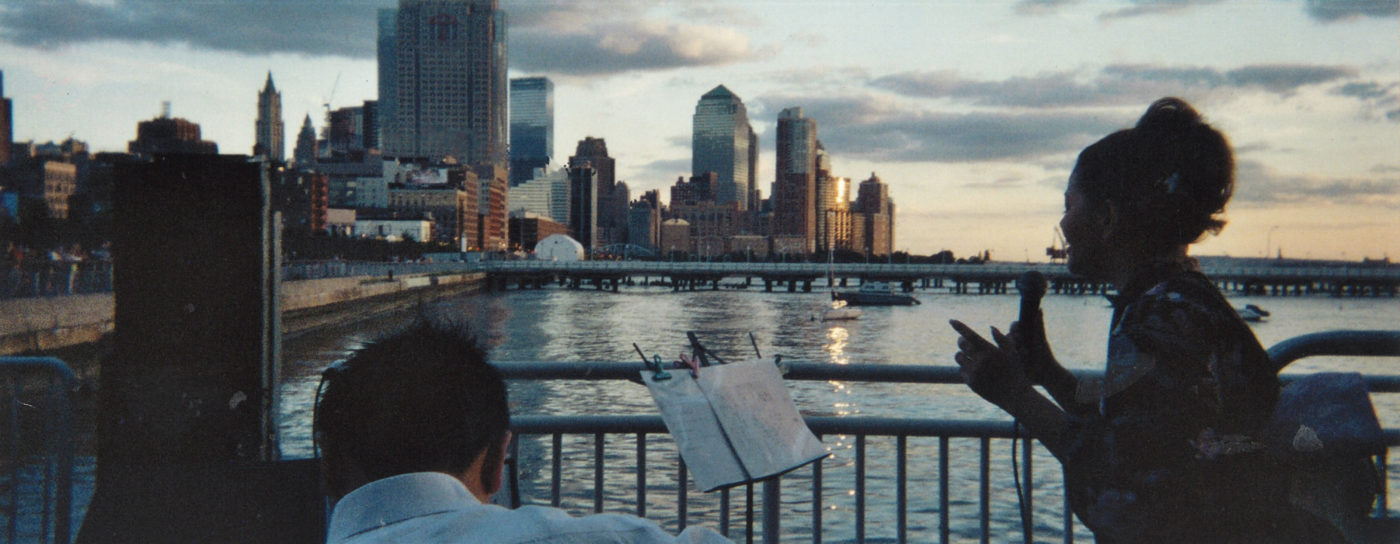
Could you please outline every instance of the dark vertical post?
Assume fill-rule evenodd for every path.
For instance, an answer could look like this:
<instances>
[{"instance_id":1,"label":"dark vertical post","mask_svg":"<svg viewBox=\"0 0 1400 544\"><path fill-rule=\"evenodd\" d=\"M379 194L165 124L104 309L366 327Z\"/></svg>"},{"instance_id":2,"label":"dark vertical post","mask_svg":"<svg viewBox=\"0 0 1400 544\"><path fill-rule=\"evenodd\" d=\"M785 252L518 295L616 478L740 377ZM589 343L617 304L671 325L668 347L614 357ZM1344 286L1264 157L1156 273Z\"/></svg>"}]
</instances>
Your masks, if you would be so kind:
<instances>
[{"instance_id":1,"label":"dark vertical post","mask_svg":"<svg viewBox=\"0 0 1400 544\"><path fill-rule=\"evenodd\" d=\"M280 257L279 233L270 204L270 175L279 172L269 164L240 156L171 155L144 162L116 166L114 251L115 355L102 363L98 417L98 486L79 541L108 542L193 541L199 539L263 540L302 537L315 539L322 533L322 505L314 462L278 463L277 421L280 309L278 301Z\"/></svg>"}]
</instances>

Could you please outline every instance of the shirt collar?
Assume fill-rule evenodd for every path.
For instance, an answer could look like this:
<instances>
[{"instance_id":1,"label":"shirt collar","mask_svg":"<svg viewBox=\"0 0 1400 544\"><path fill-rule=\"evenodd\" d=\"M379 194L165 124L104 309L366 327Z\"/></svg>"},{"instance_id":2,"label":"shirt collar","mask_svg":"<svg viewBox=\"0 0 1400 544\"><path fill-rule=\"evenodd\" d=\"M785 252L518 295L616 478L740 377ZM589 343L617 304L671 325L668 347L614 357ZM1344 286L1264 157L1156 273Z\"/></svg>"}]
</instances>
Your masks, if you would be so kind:
<instances>
[{"instance_id":1,"label":"shirt collar","mask_svg":"<svg viewBox=\"0 0 1400 544\"><path fill-rule=\"evenodd\" d=\"M328 542L338 542L360 533L417 517L475 506L481 504L458 479L444 473L434 472L419 472L403 474L381 479L359 487L341 499L334 507L328 529Z\"/></svg>"},{"instance_id":2,"label":"shirt collar","mask_svg":"<svg viewBox=\"0 0 1400 544\"><path fill-rule=\"evenodd\" d=\"M1120 309L1131 303L1153 287L1172 277L1182 273L1199 270L1196 259L1184 256L1180 258L1152 262L1140 268L1121 289L1117 294L1105 295L1115 309Z\"/></svg>"}]
</instances>

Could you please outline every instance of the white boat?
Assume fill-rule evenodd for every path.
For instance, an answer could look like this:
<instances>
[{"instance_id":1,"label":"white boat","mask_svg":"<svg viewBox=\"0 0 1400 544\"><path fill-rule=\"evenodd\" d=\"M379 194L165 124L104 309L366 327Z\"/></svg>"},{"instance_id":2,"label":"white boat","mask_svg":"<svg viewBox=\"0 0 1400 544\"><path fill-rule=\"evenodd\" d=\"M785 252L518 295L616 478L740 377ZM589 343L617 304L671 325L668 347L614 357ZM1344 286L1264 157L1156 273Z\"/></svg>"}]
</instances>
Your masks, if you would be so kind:
<instances>
[{"instance_id":1,"label":"white boat","mask_svg":"<svg viewBox=\"0 0 1400 544\"><path fill-rule=\"evenodd\" d=\"M857 308L847 307L843 305L837 307L831 308L824 311L821 318L823 322L828 321L851 320L858 319L863 315L863 311Z\"/></svg>"},{"instance_id":2,"label":"white boat","mask_svg":"<svg viewBox=\"0 0 1400 544\"><path fill-rule=\"evenodd\" d=\"M1248 304L1243 308L1237 308L1236 310L1244 321L1255 322L1259 322L1270 316L1271 313L1253 304Z\"/></svg>"}]
</instances>

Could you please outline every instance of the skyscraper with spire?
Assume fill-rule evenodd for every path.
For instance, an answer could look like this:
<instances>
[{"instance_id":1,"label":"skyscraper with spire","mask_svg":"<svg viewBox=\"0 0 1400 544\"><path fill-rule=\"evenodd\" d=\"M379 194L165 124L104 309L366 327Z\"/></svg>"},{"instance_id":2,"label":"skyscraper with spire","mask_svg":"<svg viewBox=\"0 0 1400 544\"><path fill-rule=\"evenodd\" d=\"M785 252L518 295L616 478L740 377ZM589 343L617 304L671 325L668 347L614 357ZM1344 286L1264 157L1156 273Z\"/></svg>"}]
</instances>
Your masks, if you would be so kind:
<instances>
[{"instance_id":1,"label":"skyscraper with spire","mask_svg":"<svg viewBox=\"0 0 1400 544\"><path fill-rule=\"evenodd\" d=\"M269 70L263 90L259 92L257 116L255 122L255 149L260 150L261 154L274 161L280 162L285 160L285 149L284 136L285 126L282 115L280 93L276 88Z\"/></svg>"},{"instance_id":2,"label":"skyscraper with spire","mask_svg":"<svg viewBox=\"0 0 1400 544\"><path fill-rule=\"evenodd\" d=\"M753 172L757 154L750 151L752 147L757 145L757 139L748 120L746 108L740 99L724 86L719 85L702 96L696 107L693 119L692 146L692 174L698 176L714 171L717 175L716 203L721 205L737 201L739 210L750 210L749 196L753 191Z\"/></svg>"},{"instance_id":3,"label":"skyscraper with spire","mask_svg":"<svg viewBox=\"0 0 1400 544\"><path fill-rule=\"evenodd\" d=\"M294 150L294 160L297 167L305 167L315 163L318 156L318 145L316 131L308 113L304 120L303 126L300 130Z\"/></svg>"},{"instance_id":4,"label":"skyscraper with spire","mask_svg":"<svg viewBox=\"0 0 1400 544\"><path fill-rule=\"evenodd\" d=\"M394 86L392 112L383 118L389 123L384 131L383 151L385 156L403 159L435 161L450 157L463 164L508 166L506 14L499 9L497 0L400 0L395 20L394 81L380 80Z\"/></svg>"}]
</instances>

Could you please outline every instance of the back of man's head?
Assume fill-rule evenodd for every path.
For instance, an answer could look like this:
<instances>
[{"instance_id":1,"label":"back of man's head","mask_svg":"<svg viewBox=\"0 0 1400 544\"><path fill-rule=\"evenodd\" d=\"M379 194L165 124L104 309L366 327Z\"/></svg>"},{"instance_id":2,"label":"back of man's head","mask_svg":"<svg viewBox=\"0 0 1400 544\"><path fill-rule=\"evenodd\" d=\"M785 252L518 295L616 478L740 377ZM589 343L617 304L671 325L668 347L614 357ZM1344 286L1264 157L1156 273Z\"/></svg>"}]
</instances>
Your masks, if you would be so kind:
<instances>
[{"instance_id":1,"label":"back of man's head","mask_svg":"<svg viewBox=\"0 0 1400 544\"><path fill-rule=\"evenodd\" d=\"M324 461L328 491L338 498L364 483L404 473L435 471L461 476L476 457L485 450L488 466L496 466L509 424L506 387L498 371L486 361L484 350L463 329L420 321L405 329L365 345L344 361L327 368L314 414L314 436Z\"/></svg>"}]
</instances>

